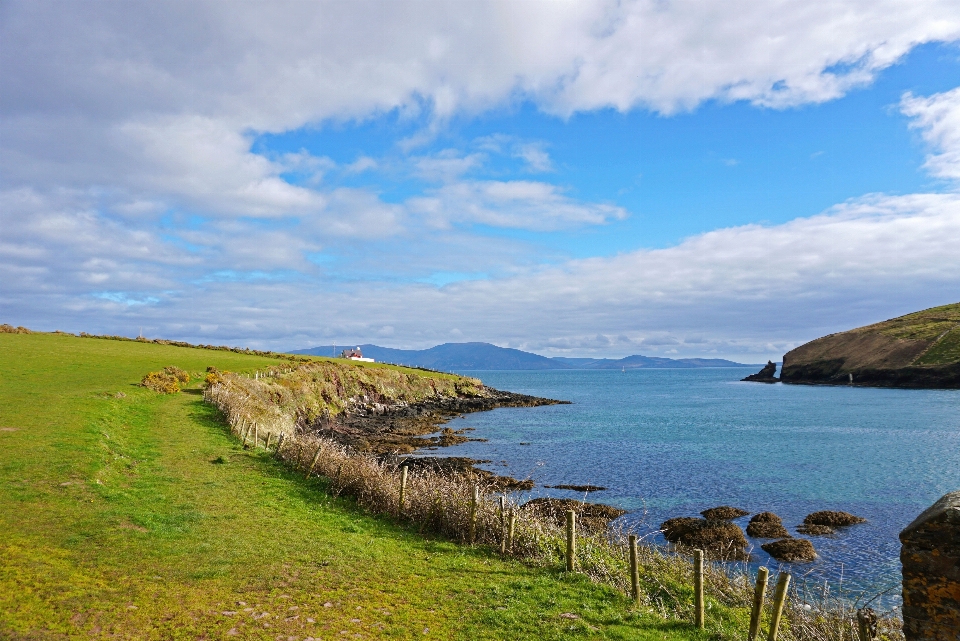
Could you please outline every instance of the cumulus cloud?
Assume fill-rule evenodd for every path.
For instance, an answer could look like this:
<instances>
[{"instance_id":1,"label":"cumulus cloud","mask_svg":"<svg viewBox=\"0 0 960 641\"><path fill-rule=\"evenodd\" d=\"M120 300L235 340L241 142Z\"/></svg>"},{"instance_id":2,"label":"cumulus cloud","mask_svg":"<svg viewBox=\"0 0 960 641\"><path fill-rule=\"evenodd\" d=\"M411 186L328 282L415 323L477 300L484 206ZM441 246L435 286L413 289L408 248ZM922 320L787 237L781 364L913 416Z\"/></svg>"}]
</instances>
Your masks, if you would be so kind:
<instances>
[{"instance_id":1,"label":"cumulus cloud","mask_svg":"<svg viewBox=\"0 0 960 641\"><path fill-rule=\"evenodd\" d=\"M921 134L933 151L925 163L925 167L932 175L956 181L960 180L960 87L950 91L926 97L918 97L908 93L903 96L901 106L903 113L913 118L912 127L921 130Z\"/></svg>"}]
</instances>

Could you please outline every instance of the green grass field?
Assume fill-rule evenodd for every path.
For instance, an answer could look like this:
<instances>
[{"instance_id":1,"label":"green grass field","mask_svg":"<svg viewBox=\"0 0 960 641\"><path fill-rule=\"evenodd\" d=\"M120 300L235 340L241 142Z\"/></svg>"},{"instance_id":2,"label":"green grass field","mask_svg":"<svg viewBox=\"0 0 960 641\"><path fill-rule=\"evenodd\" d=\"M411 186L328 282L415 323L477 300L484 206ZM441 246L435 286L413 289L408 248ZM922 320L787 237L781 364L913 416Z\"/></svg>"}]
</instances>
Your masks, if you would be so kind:
<instances>
[{"instance_id":1,"label":"green grass field","mask_svg":"<svg viewBox=\"0 0 960 641\"><path fill-rule=\"evenodd\" d=\"M634 612L624 596L578 577L501 560L491 552L423 538L384 519L367 516L350 502L325 495L321 480L294 475L263 452L243 451L212 408L203 404L196 384L180 395L162 396L136 386L144 373L172 364L197 374L210 365L233 371L251 371L279 361L227 352L46 334L0 336L0 639L117 638L170 639L261 638L557 639L562 638L660 639L710 639L714 635L696 632L689 623L664 621L650 611Z\"/></svg>"}]
</instances>

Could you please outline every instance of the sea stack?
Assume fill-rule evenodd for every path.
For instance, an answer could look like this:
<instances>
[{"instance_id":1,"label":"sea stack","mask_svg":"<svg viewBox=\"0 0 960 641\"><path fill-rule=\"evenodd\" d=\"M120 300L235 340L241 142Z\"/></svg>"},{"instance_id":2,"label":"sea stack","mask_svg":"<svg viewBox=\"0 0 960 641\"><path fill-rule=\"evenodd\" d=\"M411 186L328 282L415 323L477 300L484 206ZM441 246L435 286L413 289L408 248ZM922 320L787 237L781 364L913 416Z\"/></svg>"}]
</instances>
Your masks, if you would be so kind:
<instances>
[{"instance_id":1,"label":"sea stack","mask_svg":"<svg viewBox=\"0 0 960 641\"><path fill-rule=\"evenodd\" d=\"M779 382L775 377L777 366L774 362L770 361L757 373L746 377L741 381L772 383Z\"/></svg>"}]
</instances>

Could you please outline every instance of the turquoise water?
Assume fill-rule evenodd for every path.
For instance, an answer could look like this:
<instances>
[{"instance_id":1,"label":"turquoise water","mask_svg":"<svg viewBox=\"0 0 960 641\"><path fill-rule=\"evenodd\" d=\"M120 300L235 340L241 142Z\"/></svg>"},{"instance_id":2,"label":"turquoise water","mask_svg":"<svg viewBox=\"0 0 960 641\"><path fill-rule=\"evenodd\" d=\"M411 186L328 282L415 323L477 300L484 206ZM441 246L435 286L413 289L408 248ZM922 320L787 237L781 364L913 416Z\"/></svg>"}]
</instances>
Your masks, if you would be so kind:
<instances>
[{"instance_id":1,"label":"turquoise water","mask_svg":"<svg viewBox=\"0 0 960 641\"><path fill-rule=\"evenodd\" d=\"M941 495L960 488L960 391L914 390L742 383L738 380L757 368L612 371L499 371L467 372L495 388L572 401L573 405L501 409L457 418L449 426L476 428L472 436L489 439L444 449L441 453L490 460L484 467L519 478L531 478L538 484L532 495L583 497L576 492L543 489L541 485L590 484L608 487L588 499L632 510L624 519L642 533L651 533L668 517L698 514L703 509L724 504L779 514L791 531L809 512L826 509L844 510L868 518L868 523L852 527L835 538L811 537L821 558L814 563L794 566L792 571L812 581L828 580L854 597L859 590L874 593L900 585L898 532ZM755 543L753 552L756 563L778 567Z\"/></svg>"}]
</instances>

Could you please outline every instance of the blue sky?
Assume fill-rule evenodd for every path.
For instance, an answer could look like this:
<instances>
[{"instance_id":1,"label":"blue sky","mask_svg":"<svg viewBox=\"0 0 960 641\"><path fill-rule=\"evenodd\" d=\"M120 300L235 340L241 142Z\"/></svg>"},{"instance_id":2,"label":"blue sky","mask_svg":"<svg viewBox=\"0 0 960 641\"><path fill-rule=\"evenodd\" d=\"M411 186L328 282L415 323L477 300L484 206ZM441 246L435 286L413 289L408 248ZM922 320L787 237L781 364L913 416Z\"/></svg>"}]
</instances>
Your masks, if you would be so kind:
<instances>
[{"instance_id":1,"label":"blue sky","mask_svg":"<svg viewBox=\"0 0 960 641\"><path fill-rule=\"evenodd\" d=\"M960 19L949 1L804 3L800 2L672 2L436 3L428 16L415 4L373 2L249 3L229 12L221 2L165 3L162 9L102 4L81 10L56 2L5 2L0 14L0 320L43 329L148 335L284 349L322 343L373 342L394 347L425 347L448 341L483 340L551 355L622 356L630 353L768 359L821 334L960 299L955 242L960 236Z\"/></svg>"}]
</instances>

